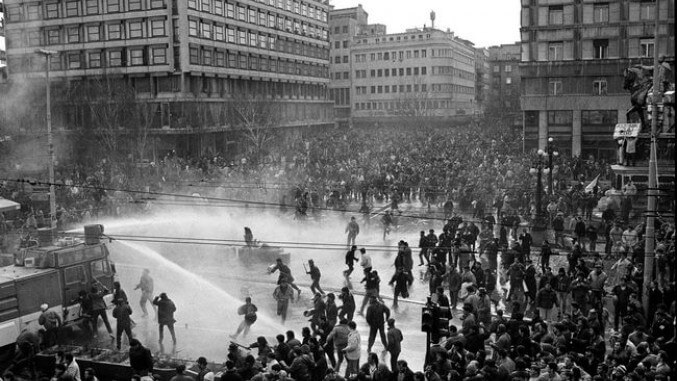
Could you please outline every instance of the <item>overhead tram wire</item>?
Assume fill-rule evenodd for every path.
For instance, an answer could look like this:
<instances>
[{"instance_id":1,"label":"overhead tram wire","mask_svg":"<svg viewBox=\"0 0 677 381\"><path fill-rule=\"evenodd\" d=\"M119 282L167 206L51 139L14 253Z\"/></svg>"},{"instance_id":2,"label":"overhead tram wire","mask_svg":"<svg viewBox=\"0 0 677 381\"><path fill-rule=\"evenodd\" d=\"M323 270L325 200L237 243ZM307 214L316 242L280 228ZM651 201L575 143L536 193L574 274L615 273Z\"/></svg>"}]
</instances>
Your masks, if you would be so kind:
<instances>
[{"instance_id":1,"label":"overhead tram wire","mask_svg":"<svg viewBox=\"0 0 677 381\"><path fill-rule=\"evenodd\" d=\"M166 237L144 236L130 235L106 234L105 237L111 240L157 243L205 245L214 246L222 246L226 247L243 246L243 241L239 240L216 239L200 238L178 237ZM266 241L266 244L274 244L274 247L279 247L287 249L342 251L346 250L346 244L330 243L310 243L282 241ZM385 252L397 250L399 246L375 245L367 245L359 245L371 251L380 251ZM68 235L82 238L86 235L78 233L68 233Z\"/></svg>"},{"instance_id":2,"label":"overhead tram wire","mask_svg":"<svg viewBox=\"0 0 677 381\"><path fill-rule=\"evenodd\" d=\"M140 194L160 196L176 197L193 200L224 202L228 202L251 205L275 207L294 207L291 205L286 205L278 203L259 201L253 201L225 198L202 196L196 196L185 194L170 193L164 192L135 190L105 187L100 187L84 185L71 185L54 183L55 186L72 188L76 187L84 189L92 189L109 191L113 192L118 191L136 194ZM48 182L0 178L1 181L20 183L28 183L32 185L52 185ZM425 217L417 215L406 215L402 214L397 217L431 220L438 220L445 221L448 219L433 217ZM347 211L336 210L325 207L319 207L314 209L324 211L344 214ZM381 215L386 214L383 212L376 212L369 215ZM156 200L150 199L145 200L153 202Z\"/></svg>"},{"instance_id":3,"label":"overhead tram wire","mask_svg":"<svg viewBox=\"0 0 677 381\"><path fill-rule=\"evenodd\" d=\"M195 201L185 206L219 206L218 202L225 203L232 203L245 205L250 208L255 207L259 207L263 209L270 207L278 208L283 207L292 208L295 206L272 202L224 198L205 196L195 196L187 194L136 190L117 188L90 186L92 185L83 185L54 183L55 186L71 188L102 190L114 192L118 191L136 194L173 197L177 197ZM426 216L411 214L398 214L397 218L407 218L423 220L429 220L446 221L443 211L431 211L432 214L443 215L443 217L431 216ZM27 183L33 185L52 185L48 182L17 179L0 178L0 181L4 181L18 183ZM325 207L317 207L315 210L344 214L348 211L337 210ZM154 203L164 203L171 204L177 200L162 200L151 198L147 198L142 201L150 201ZM484 219L464 218L463 222L483 223ZM372 216L386 214L383 212L372 212L368 214ZM200 204L199 201L205 201L216 202L216 204ZM227 207L228 205L222 206Z\"/></svg>"}]
</instances>

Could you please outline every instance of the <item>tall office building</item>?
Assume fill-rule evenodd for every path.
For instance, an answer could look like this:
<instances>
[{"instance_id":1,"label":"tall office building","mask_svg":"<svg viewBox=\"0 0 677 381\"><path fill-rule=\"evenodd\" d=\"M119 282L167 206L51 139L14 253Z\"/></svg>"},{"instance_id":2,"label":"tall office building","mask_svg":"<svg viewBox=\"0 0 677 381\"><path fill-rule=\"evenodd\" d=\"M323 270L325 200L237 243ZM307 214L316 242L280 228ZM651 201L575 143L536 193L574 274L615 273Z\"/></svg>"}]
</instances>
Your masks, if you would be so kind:
<instances>
[{"instance_id":1,"label":"tall office building","mask_svg":"<svg viewBox=\"0 0 677 381\"><path fill-rule=\"evenodd\" d=\"M346 127L350 124L351 110L351 92L352 70L351 50L353 41L353 37L363 32L368 23L368 14L360 4L356 7L329 11L330 52L330 73L331 81L329 85L330 99L334 101L335 116L337 124L342 127Z\"/></svg>"},{"instance_id":2,"label":"tall office building","mask_svg":"<svg viewBox=\"0 0 677 381\"><path fill-rule=\"evenodd\" d=\"M488 60L489 66L489 87L486 104L486 110L491 116L500 118L504 125L508 126L522 128L522 113L520 107L520 94L521 78L520 74L521 46L518 42L513 44L504 44L496 46L492 46L488 48L489 56Z\"/></svg>"},{"instance_id":3,"label":"tall office building","mask_svg":"<svg viewBox=\"0 0 677 381\"><path fill-rule=\"evenodd\" d=\"M652 65L654 53L654 21L655 7L659 6L659 53L667 56L674 66L675 27L674 22L674 0L611 0L602 2L590 0L522 0L521 21L521 104L524 116L525 145L529 148L544 148L549 137L554 139L560 151L575 155L613 158L616 154L616 141L610 138L617 123L626 122L626 111L630 106L629 93L623 89L623 69L638 64Z\"/></svg>"},{"instance_id":4,"label":"tall office building","mask_svg":"<svg viewBox=\"0 0 677 381\"><path fill-rule=\"evenodd\" d=\"M217 142L222 135L233 128L229 115L223 111L226 104L249 96L274 102L279 105L280 113L276 127L308 127L333 125L333 112L327 89L329 79L328 0L43 0L39 1L5 0L8 67L10 79L43 77L45 58L34 53L39 47L59 52L52 58L51 75L57 83L104 77L130 84L138 96L161 104L156 128L161 131L161 136L174 135L189 152L193 148L194 130L199 129L213 135L213 139L198 139L210 143ZM55 116L55 127L69 129L84 125L88 122L81 112L65 112Z\"/></svg>"},{"instance_id":5,"label":"tall office building","mask_svg":"<svg viewBox=\"0 0 677 381\"><path fill-rule=\"evenodd\" d=\"M489 50L485 48L475 48L475 72L476 76L475 85L475 91L476 113L481 115L484 114L486 106L488 93L490 88L491 68L490 61Z\"/></svg>"},{"instance_id":6,"label":"tall office building","mask_svg":"<svg viewBox=\"0 0 677 381\"><path fill-rule=\"evenodd\" d=\"M428 118L432 121L444 122L457 115L473 115L476 109L475 94L475 49L470 43L457 37L451 32L426 27L410 29L403 33L387 34L364 34L353 37L352 58L352 82L353 122L357 124L374 125L385 123L398 123L404 117L417 117Z\"/></svg>"}]
</instances>

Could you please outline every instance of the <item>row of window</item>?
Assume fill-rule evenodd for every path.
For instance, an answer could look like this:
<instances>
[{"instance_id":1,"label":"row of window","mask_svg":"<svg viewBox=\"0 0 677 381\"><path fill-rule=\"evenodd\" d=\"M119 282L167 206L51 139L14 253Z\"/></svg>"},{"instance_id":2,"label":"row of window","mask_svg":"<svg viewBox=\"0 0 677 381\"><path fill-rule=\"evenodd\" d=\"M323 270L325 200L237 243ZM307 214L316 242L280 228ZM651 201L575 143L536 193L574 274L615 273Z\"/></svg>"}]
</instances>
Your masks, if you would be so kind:
<instances>
[{"instance_id":1,"label":"row of window","mask_svg":"<svg viewBox=\"0 0 677 381\"><path fill-rule=\"evenodd\" d=\"M231 28L219 23L214 23L208 20L197 19L189 18L189 36L235 44L243 45L309 57L321 59L327 59L329 56L329 50L319 45L305 44L299 41L280 39L272 35L260 34L254 31Z\"/></svg>"},{"instance_id":2,"label":"row of window","mask_svg":"<svg viewBox=\"0 0 677 381\"><path fill-rule=\"evenodd\" d=\"M618 123L618 112L615 110L581 110L581 122L582 126L613 126ZM560 111L548 111L547 115L548 119L548 126L571 126L573 123L573 111L569 110L564 110Z\"/></svg>"},{"instance_id":3,"label":"row of window","mask_svg":"<svg viewBox=\"0 0 677 381\"><path fill-rule=\"evenodd\" d=\"M409 101L405 100L403 101L370 102L356 102L354 105L356 110L389 110L393 111L402 110L411 110L415 109L420 110L443 109L453 109L453 102L449 100L439 100L417 101L413 100Z\"/></svg>"},{"instance_id":4,"label":"row of window","mask_svg":"<svg viewBox=\"0 0 677 381\"><path fill-rule=\"evenodd\" d=\"M335 35L340 34L348 34L349 32L349 26L347 25L343 25L345 26L335 26L333 30L333 34Z\"/></svg>"},{"instance_id":5,"label":"row of window","mask_svg":"<svg viewBox=\"0 0 677 381\"><path fill-rule=\"evenodd\" d=\"M377 37L373 39L362 39L355 42L358 44L367 44L371 42L374 43L379 44L382 42L392 42L413 41L417 39L419 40L424 40L424 34L420 34L418 35L407 35L401 36L381 37ZM426 40L431 38L431 34L426 34L425 36Z\"/></svg>"},{"instance_id":6,"label":"row of window","mask_svg":"<svg viewBox=\"0 0 677 381\"><path fill-rule=\"evenodd\" d=\"M260 26L278 29L305 35L314 38L328 40L328 31L319 25L311 24L301 20L289 18L281 14L266 13L264 9L256 9L233 1L213 0L194 0L193 2L189 1L189 8L197 9L197 4L202 4L201 8L211 10L207 13L212 13L218 15Z\"/></svg>"},{"instance_id":7,"label":"row of window","mask_svg":"<svg viewBox=\"0 0 677 381\"><path fill-rule=\"evenodd\" d=\"M606 79L597 79L593 80L592 87L592 95L607 95L608 91L608 85ZM550 79L548 82L548 93L553 96L565 94L563 90L563 81L559 79Z\"/></svg>"},{"instance_id":8,"label":"row of window","mask_svg":"<svg viewBox=\"0 0 677 381\"><path fill-rule=\"evenodd\" d=\"M259 2L266 5L290 12L313 19L319 22L327 22L327 13L325 9L315 7L310 3L293 0L256 0ZM203 12L224 16L224 0L188 0L188 8L202 11ZM235 1L230 0L225 1L226 8Z\"/></svg>"},{"instance_id":9,"label":"row of window","mask_svg":"<svg viewBox=\"0 0 677 381\"><path fill-rule=\"evenodd\" d=\"M504 71L507 73L512 72L512 65L506 64L504 67ZM500 64L499 66L498 64L493 66L493 72L495 73L499 73L500 71Z\"/></svg>"},{"instance_id":10,"label":"row of window","mask_svg":"<svg viewBox=\"0 0 677 381\"><path fill-rule=\"evenodd\" d=\"M369 61L383 61L411 59L422 58L427 58L427 52L426 48L421 50L410 50L402 51L384 52L365 54L355 54L355 62L358 63L363 62L367 62L367 57L369 57Z\"/></svg>"},{"instance_id":11,"label":"row of window","mask_svg":"<svg viewBox=\"0 0 677 381\"><path fill-rule=\"evenodd\" d=\"M654 53L654 38L643 38L639 40L639 44L638 51L629 52L629 56L648 57L653 57ZM592 58L597 59L605 59L609 58L609 39L596 39L592 41L592 50L593 48ZM564 48L564 41L553 41L548 42L547 61L557 61L565 59Z\"/></svg>"},{"instance_id":12,"label":"row of window","mask_svg":"<svg viewBox=\"0 0 677 381\"><path fill-rule=\"evenodd\" d=\"M548 25L564 25L565 23L570 24L574 22L573 15L573 6L569 9L571 9L569 18L565 18L565 13L564 6L559 5L548 6ZM593 4L591 21L595 23L608 23L610 20L610 7L609 3L596 3L598 4ZM639 15L638 19L644 21L653 21L655 16L655 1L642 1L639 5Z\"/></svg>"},{"instance_id":13,"label":"row of window","mask_svg":"<svg viewBox=\"0 0 677 381\"><path fill-rule=\"evenodd\" d=\"M456 68L452 66L432 66L432 75L447 75L463 79L470 80L475 80L475 73Z\"/></svg>"},{"instance_id":14,"label":"row of window","mask_svg":"<svg viewBox=\"0 0 677 381\"><path fill-rule=\"evenodd\" d=\"M335 88L333 89L329 89L329 99L335 102L336 105L349 106L351 105L350 98L350 88Z\"/></svg>"},{"instance_id":15,"label":"row of window","mask_svg":"<svg viewBox=\"0 0 677 381\"><path fill-rule=\"evenodd\" d=\"M210 66L270 72L275 72L283 74L300 75L321 78L328 78L328 68L325 66L313 65L308 63L285 60L273 57L250 55L241 52L231 51L227 51L204 46L190 46L189 51L189 63L195 65Z\"/></svg>"},{"instance_id":16,"label":"row of window","mask_svg":"<svg viewBox=\"0 0 677 381\"><path fill-rule=\"evenodd\" d=\"M103 24L99 23L83 24L49 27L42 29L25 30L22 34L21 30L8 33L7 43L8 47L21 46L25 44L29 46L56 45L67 43L79 43L154 37L163 37L167 35L166 20L160 18L147 20L124 20Z\"/></svg>"},{"instance_id":17,"label":"row of window","mask_svg":"<svg viewBox=\"0 0 677 381\"><path fill-rule=\"evenodd\" d=\"M52 19L70 17L78 17L88 15L95 15L105 13L114 13L136 11L165 8L165 0L69 0L62 2L56 1L35 2L20 4L6 6L6 17L9 22L29 20Z\"/></svg>"},{"instance_id":18,"label":"row of window","mask_svg":"<svg viewBox=\"0 0 677 381\"><path fill-rule=\"evenodd\" d=\"M342 72L336 72L330 77L337 80L342 80L340 79L346 80L350 79L350 72L346 71Z\"/></svg>"},{"instance_id":19,"label":"row of window","mask_svg":"<svg viewBox=\"0 0 677 381\"><path fill-rule=\"evenodd\" d=\"M56 71L65 70L94 69L107 67L111 68L133 66L160 65L168 64L167 49L165 46L146 46L144 47L136 47L81 51L69 51L61 52L58 56L52 57L50 70ZM33 55L28 55L23 57L14 57L9 59L8 66L14 71L20 71L24 70L37 71L44 70L44 58Z\"/></svg>"},{"instance_id":20,"label":"row of window","mask_svg":"<svg viewBox=\"0 0 677 381\"><path fill-rule=\"evenodd\" d=\"M364 86L358 86L354 88L357 95L398 93L425 92L429 92L429 86L424 83L422 84L393 85ZM468 94L474 94L474 87L463 86L454 84L432 84L430 87L433 93L445 93Z\"/></svg>"},{"instance_id":21,"label":"row of window","mask_svg":"<svg viewBox=\"0 0 677 381\"><path fill-rule=\"evenodd\" d=\"M349 40L345 40L341 41L337 40L338 41L334 41L334 49L341 49L341 48L345 49L349 48L350 44L350 42Z\"/></svg>"},{"instance_id":22,"label":"row of window","mask_svg":"<svg viewBox=\"0 0 677 381\"><path fill-rule=\"evenodd\" d=\"M367 78L367 73L369 73L369 78L381 77L385 77L410 76L427 75L427 67L415 67L383 69L372 69L368 72L365 70L355 70L355 78Z\"/></svg>"}]
</instances>

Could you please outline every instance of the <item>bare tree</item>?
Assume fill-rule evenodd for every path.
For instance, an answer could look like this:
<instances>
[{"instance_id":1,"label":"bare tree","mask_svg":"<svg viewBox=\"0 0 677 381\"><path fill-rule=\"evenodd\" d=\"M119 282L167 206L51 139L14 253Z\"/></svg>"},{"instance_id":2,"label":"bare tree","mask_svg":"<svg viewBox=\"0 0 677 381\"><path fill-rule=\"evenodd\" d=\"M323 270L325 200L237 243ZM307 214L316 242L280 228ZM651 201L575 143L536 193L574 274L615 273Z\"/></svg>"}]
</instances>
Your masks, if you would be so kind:
<instances>
[{"instance_id":1,"label":"bare tree","mask_svg":"<svg viewBox=\"0 0 677 381\"><path fill-rule=\"evenodd\" d=\"M148 147L150 129L152 128L159 109L159 104L154 102L138 102L136 105L134 118L135 124L132 128L129 135L132 139L132 143L136 149L136 155L138 159L145 159Z\"/></svg>"},{"instance_id":2,"label":"bare tree","mask_svg":"<svg viewBox=\"0 0 677 381\"><path fill-rule=\"evenodd\" d=\"M106 152L103 153L114 161L120 156L122 148L128 148L123 145L123 135L135 120L134 113L129 110L137 110L134 89L122 78L107 76L84 80L70 87L69 92L69 98L87 106L90 116L89 121L98 142Z\"/></svg>"},{"instance_id":3,"label":"bare tree","mask_svg":"<svg viewBox=\"0 0 677 381\"><path fill-rule=\"evenodd\" d=\"M248 96L241 99L234 101L230 104L232 110L229 114L233 121L234 128L242 130L246 139L250 143L247 148L248 152L258 159L260 159L261 154L265 152L270 144L277 136L277 132L275 129L279 124L282 116L281 109L281 105L277 102L265 99Z\"/></svg>"}]
</instances>

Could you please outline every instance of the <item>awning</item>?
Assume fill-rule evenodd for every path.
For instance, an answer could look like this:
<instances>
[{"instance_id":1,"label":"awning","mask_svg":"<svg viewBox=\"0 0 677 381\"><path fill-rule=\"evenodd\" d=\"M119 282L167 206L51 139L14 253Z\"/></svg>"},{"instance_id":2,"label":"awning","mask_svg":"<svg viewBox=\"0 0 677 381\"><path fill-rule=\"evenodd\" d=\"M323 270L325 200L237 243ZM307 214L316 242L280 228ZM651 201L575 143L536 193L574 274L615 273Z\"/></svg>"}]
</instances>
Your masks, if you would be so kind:
<instances>
[{"instance_id":1,"label":"awning","mask_svg":"<svg viewBox=\"0 0 677 381\"><path fill-rule=\"evenodd\" d=\"M0 212L4 212L21 209L20 208L20 204L13 201L2 198L0 198Z\"/></svg>"},{"instance_id":2,"label":"awning","mask_svg":"<svg viewBox=\"0 0 677 381\"><path fill-rule=\"evenodd\" d=\"M627 138L631 137L635 138L639 135L641 128L641 123L618 123L615 127L613 137L614 139Z\"/></svg>"}]
</instances>

